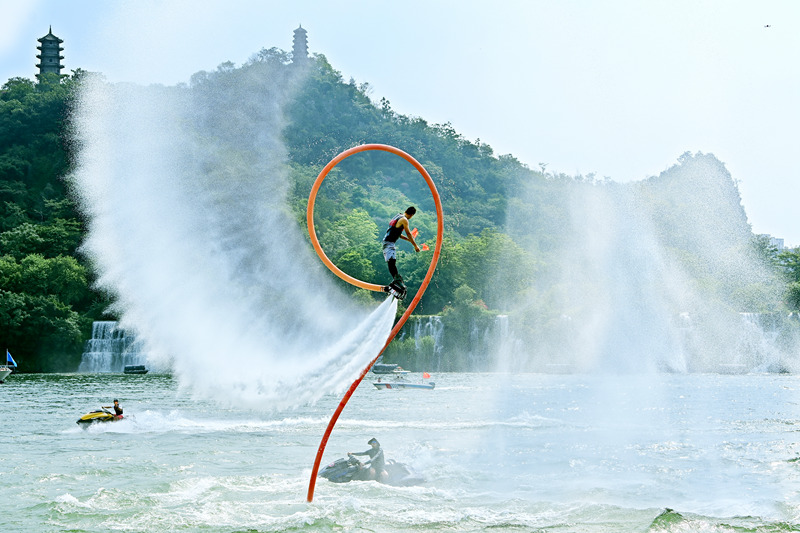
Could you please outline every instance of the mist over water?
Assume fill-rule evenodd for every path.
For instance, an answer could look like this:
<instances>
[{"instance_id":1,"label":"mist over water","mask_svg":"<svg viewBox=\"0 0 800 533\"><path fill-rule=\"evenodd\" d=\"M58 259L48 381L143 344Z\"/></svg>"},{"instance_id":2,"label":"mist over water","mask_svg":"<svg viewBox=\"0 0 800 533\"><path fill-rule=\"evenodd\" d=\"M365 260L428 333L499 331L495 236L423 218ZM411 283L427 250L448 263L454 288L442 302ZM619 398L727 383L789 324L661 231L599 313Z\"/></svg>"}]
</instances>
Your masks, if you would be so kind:
<instances>
[{"instance_id":1,"label":"mist over water","mask_svg":"<svg viewBox=\"0 0 800 533\"><path fill-rule=\"evenodd\" d=\"M506 341L499 359L501 368L570 372L618 372L622 373L796 371L799 347L797 328L787 325L788 313L780 314L781 287L751 246L752 235L734 181L714 155L683 155L679 163L658 176L641 182L624 184L552 177L545 185L533 183L521 196L521 207L509 212L508 230L524 246L537 247L538 224L548 224L554 244L542 253L544 265L537 273L524 301L513 309L511 331L515 333L517 343ZM757 324L759 316L775 317L767 329ZM552 195L544 202L538 201L544 190ZM546 203L548 220L543 222L542 203Z\"/></svg>"},{"instance_id":2,"label":"mist over water","mask_svg":"<svg viewBox=\"0 0 800 533\"><path fill-rule=\"evenodd\" d=\"M274 68L265 62L256 62L222 76L207 72L194 76L190 86L169 87L110 84L92 77L82 88L72 125L78 156L71 182L88 219L88 236L84 247L100 274L98 285L115 295L115 309L124 327L134 331L147 347L150 366L173 371L184 387L199 396L265 409L288 407L314 401L326 393L343 390L386 342L397 308L392 297L372 313L349 302L330 280L290 212L285 199L288 183L285 149L280 136L284 122L282 108L302 80L302 72Z\"/></svg>"},{"instance_id":3,"label":"mist over water","mask_svg":"<svg viewBox=\"0 0 800 533\"><path fill-rule=\"evenodd\" d=\"M583 302L585 306L581 311L581 326L574 329L575 343L582 348L576 353L574 363L580 367L590 369L650 372L665 364L676 370L686 370L686 364L680 354L679 340L671 329L671 310L682 308L681 300L687 297L687 281L670 263L655 238L651 222L629 191L618 190L615 194L603 189L579 190L570 200L571 229L574 236L566 245L561 257L565 278L562 282L567 289L564 303Z\"/></svg>"}]
</instances>

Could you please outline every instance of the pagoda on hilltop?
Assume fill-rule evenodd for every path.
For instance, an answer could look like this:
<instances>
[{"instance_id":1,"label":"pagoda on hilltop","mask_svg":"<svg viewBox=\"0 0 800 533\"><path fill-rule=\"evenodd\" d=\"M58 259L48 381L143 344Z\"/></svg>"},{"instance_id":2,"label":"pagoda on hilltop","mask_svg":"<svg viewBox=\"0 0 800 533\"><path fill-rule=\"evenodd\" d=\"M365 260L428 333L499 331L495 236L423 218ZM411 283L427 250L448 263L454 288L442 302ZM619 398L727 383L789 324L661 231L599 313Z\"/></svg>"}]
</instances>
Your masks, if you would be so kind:
<instances>
[{"instance_id":1,"label":"pagoda on hilltop","mask_svg":"<svg viewBox=\"0 0 800 533\"><path fill-rule=\"evenodd\" d=\"M298 65L306 65L309 59L308 54L307 33L305 29L300 25L294 32L292 54L292 63Z\"/></svg>"},{"instance_id":2,"label":"pagoda on hilltop","mask_svg":"<svg viewBox=\"0 0 800 533\"><path fill-rule=\"evenodd\" d=\"M52 27L50 27L48 34L37 40L41 44L36 48L41 52L36 56L39 62L36 66L39 70L38 76L45 74L54 74L61 75L61 70L64 66L60 63L64 56L60 55L63 50L62 44L63 40L59 38L52 33Z\"/></svg>"}]
</instances>

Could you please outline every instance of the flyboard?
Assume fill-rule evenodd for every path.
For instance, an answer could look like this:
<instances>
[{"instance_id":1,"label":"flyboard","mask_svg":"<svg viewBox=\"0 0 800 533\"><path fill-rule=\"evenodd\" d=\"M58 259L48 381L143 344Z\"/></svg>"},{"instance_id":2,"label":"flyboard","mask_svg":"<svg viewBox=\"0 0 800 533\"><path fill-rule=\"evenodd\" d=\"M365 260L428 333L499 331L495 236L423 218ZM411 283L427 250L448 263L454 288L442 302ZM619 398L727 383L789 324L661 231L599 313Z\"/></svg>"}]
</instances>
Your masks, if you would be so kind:
<instances>
[{"instance_id":1,"label":"flyboard","mask_svg":"<svg viewBox=\"0 0 800 533\"><path fill-rule=\"evenodd\" d=\"M405 311L392 330L383 348L360 374L347 391L334 412L324 433L317 452L311 474L307 496L307 502L313 501L314 489L323 453L332 430L347 402L370 369L403 326L418 303L430 282L441 252L443 229L443 212L439 194L429 174L421 164L409 154L392 146L381 144L364 144L344 151L332 159L321 171L311 189L307 209L307 224L313 247L320 259L332 272L345 281L360 288L380 292L387 292L395 297L390 286L386 286L368 283L350 276L339 269L327 256L322 249L316 235L313 218L315 201L321 184L330 171L340 162L351 155L361 152L373 150L385 151L400 156L416 168L428 185L434 200L437 218L437 233L433 256L426 275L417 292Z\"/></svg>"},{"instance_id":2,"label":"flyboard","mask_svg":"<svg viewBox=\"0 0 800 533\"><path fill-rule=\"evenodd\" d=\"M407 289L404 285L397 282L392 282L391 284L382 288L384 292L388 293L394 297L399 300L403 300L407 293Z\"/></svg>"}]
</instances>

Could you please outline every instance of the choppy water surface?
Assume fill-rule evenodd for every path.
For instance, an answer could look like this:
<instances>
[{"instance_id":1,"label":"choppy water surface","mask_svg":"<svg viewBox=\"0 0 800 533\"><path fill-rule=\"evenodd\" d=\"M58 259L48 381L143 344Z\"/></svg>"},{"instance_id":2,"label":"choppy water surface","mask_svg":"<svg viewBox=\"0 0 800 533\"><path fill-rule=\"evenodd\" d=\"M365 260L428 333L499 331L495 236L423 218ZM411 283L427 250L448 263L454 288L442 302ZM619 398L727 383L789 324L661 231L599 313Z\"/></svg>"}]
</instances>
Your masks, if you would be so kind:
<instances>
[{"instance_id":1,"label":"choppy water surface","mask_svg":"<svg viewBox=\"0 0 800 533\"><path fill-rule=\"evenodd\" d=\"M13 375L0 387L3 461L0 471L0 497L4 503L0 523L1 531L434 531L775 531L800 530L800 446L796 443L800 421L800 378L792 375L661 375L643 376L448 374L434 375L436 390L377 391L366 379L343 412L325 451L326 464L349 451L365 451L369 437L379 438L389 458L414 464L427 478L421 487L392 487L371 482L335 484L319 479L313 504L305 503L310 468L321 436L339 397L327 396L315 405L268 416L243 409L225 409L184 396L169 375L66 374L62 375ZM74 423L80 415L110 402L119 397L128 419L83 430Z\"/></svg>"}]
</instances>

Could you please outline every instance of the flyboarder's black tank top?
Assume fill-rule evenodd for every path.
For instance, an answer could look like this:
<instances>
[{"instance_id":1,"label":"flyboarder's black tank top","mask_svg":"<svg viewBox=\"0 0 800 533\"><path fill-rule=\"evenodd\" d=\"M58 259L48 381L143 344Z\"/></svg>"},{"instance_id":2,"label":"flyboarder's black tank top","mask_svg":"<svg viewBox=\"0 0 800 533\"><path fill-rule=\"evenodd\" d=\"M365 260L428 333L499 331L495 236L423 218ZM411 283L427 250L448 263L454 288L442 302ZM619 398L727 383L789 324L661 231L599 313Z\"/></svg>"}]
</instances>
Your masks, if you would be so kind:
<instances>
[{"instance_id":1,"label":"flyboarder's black tank top","mask_svg":"<svg viewBox=\"0 0 800 533\"><path fill-rule=\"evenodd\" d=\"M404 229L396 223L404 216L402 213L400 213L390 220L389 226L383 239L383 242L396 242L402 233Z\"/></svg>"}]
</instances>

